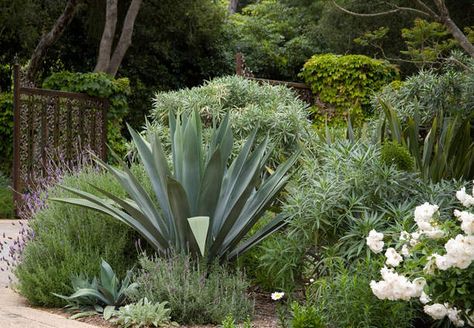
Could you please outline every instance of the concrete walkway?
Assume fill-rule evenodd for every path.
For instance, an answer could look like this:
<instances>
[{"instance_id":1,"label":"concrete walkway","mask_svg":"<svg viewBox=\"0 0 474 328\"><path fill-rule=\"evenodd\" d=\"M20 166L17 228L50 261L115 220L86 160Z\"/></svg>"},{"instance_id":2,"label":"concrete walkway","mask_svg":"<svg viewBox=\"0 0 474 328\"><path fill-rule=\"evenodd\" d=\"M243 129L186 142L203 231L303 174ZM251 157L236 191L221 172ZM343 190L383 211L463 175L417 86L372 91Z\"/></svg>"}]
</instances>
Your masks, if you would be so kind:
<instances>
[{"instance_id":1,"label":"concrete walkway","mask_svg":"<svg viewBox=\"0 0 474 328\"><path fill-rule=\"evenodd\" d=\"M64 328L92 328L97 327L92 325L64 318L64 317L29 307L25 299L8 287L9 280L8 278L9 272L7 271L0 271L0 327L3 328ZM21 228L17 221L11 220L0 220L0 242L12 243L14 238L17 236ZM0 258L8 254L9 245L6 245L0 253ZM0 267L5 268L5 265L1 264ZM5 232L5 238L2 237Z\"/></svg>"}]
</instances>

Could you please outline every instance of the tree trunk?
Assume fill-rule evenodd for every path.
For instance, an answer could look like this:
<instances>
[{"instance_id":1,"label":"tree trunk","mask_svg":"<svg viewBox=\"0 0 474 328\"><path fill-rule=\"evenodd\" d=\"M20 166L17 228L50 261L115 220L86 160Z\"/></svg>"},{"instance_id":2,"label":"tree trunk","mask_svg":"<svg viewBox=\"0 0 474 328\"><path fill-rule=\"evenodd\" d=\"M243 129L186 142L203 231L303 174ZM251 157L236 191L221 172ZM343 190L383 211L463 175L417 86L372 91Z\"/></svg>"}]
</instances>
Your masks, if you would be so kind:
<instances>
[{"instance_id":1,"label":"tree trunk","mask_svg":"<svg viewBox=\"0 0 474 328\"><path fill-rule=\"evenodd\" d=\"M83 1L81 0L68 0L65 8L61 15L57 20L52 28L47 34L43 35L33 53L30 59L30 62L27 71L26 76L26 80L34 84L37 77L42 62L50 46L54 44L60 37L73 18L78 5Z\"/></svg>"},{"instance_id":2,"label":"tree trunk","mask_svg":"<svg viewBox=\"0 0 474 328\"><path fill-rule=\"evenodd\" d=\"M447 8L444 0L433 0L439 12L437 19L441 23L445 25L445 26L452 35L459 43L460 46L474 59L474 46L468 39L464 33L459 28L454 22L451 18L449 12Z\"/></svg>"},{"instance_id":3,"label":"tree trunk","mask_svg":"<svg viewBox=\"0 0 474 328\"><path fill-rule=\"evenodd\" d=\"M119 40L116 46L113 54L110 60L109 66L106 70L107 73L113 76L115 76L125 55L126 52L131 44L135 20L138 14L142 1L143 0L132 0L132 1L126 15Z\"/></svg>"},{"instance_id":4,"label":"tree trunk","mask_svg":"<svg viewBox=\"0 0 474 328\"><path fill-rule=\"evenodd\" d=\"M96 65L94 72L102 72L106 71L110 63L110 60L115 33L117 20L117 4L118 0L106 0L106 6L105 25L100 44L98 57Z\"/></svg>"},{"instance_id":5,"label":"tree trunk","mask_svg":"<svg viewBox=\"0 0 474 328\"><path fill-rule=\"evenodd\" d=\"M228 10L229 14L235 14L237 11L239 3L239 0L231 0L229 1Z\"/></svg>"}]
</instances>

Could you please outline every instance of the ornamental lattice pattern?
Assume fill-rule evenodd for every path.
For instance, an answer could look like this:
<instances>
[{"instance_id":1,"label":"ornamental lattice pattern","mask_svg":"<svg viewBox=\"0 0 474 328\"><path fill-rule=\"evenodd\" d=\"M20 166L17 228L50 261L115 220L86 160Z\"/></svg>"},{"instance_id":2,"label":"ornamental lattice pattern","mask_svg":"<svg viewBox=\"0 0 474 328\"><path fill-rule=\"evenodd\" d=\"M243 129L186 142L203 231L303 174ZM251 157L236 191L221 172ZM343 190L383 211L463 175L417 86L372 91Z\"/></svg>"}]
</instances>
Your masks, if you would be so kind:
<instances>
[{"instance_id":1,"label":"ornamental lattice pattern","mask_svg":"<svg viewBox=\"0 0 474 328\"><path fill-rule=\"evenodd\" d=\"M109 104L107 99L89 96L84 94L34 88L22 86L18 67L15 67L15 86L14 93L15 105L14 128L14 163L13 174L14 190L21 192L25 191L35 178L47 175L46 163L52 161L54 156L61 156L61 162L74 164L75 157L81 149L88 149L104 160L106 156L107 112Z\"/></svg>"}]
</instances>

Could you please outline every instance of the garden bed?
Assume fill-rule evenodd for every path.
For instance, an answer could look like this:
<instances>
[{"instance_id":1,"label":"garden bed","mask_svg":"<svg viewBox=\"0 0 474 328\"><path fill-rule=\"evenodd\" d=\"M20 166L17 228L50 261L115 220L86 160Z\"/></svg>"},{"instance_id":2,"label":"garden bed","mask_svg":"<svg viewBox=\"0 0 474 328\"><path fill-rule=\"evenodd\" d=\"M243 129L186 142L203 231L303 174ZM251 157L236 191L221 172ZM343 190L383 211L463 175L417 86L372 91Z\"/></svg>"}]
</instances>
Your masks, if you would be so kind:
<instances>
[{"instance_id":1,"label":"garden bed","mask_svg":"<svg viewBox=\"0 0 474 328\"><path fill-rule=\"evenodd\" d=\"M253 327L264 328L273 328L278 327L278 321L275 310L275 302L270 300L268 293L255 292L251 292L249 296L255 300L255 312L252 324ZM101 327L118 327L110 322L103 319L100 315L76 319L78 321ZM64 309L52 308L39 308L39 309L68 318L70 317L70 313L66 313ZM179 325L180 328L212 328L219 327L222 325Z\"/></svg>"}]
</instances>

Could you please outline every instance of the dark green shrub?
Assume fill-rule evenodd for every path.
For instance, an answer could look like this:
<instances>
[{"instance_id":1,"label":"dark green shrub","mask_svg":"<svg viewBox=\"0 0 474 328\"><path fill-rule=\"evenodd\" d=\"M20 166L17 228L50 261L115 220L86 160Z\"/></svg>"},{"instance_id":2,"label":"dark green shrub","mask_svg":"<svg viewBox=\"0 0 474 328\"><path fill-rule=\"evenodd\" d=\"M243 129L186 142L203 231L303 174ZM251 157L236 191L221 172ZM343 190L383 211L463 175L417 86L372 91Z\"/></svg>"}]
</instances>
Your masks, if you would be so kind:
<instances>
[{"instance_id":1,"label":"dark green shrub","mask_svg":"<svg viewBox=\"0 0 474 328\"><path fill-rule=\"evenodd\" d=\"M136 301L144 297L153 302L160 302L167 301L171 309L171 319L181 324L194 324L221 323L229 314L238 321L243 320L252 313L253 304L245 292L249 286L243 274L239 272L234 274L229 272L221 266L213 265L208 268L195 264L188 256L180 255L173 255L168 258L157 258L151 259L144 257L140 259L141 268L135 280L139 285L137 292L129 296Z\"/></svg>"},{"instance_id":2,"label":"dark green shrub","mask_svg":"<svg viewBox=\"0 0 474 328\"><path fill-rule=\"evenodd\" d=\"M386 142L382 145L381 152L381 161L387 165L395 165L399 170L406 171L412 171L414 164L414 160L407 149L403 146L397 143L393 142Z\"/></svg>"},{"instance_id":3,"label":"dark green shrub","mask_svg":"<svg viewBox=\"0 0 474 328\"><path fill-rule=\"evenodd\" d=\"M44 80L42 87L44 88L74 92L85 93L91 96L103 97L109 99L110 103L110 107L108 113L108 131L107 142L116 153L125 154L125 142L121 135L122 122L123 118L128 112L128 106L127 97L130 93L129 79L125 78L115 79L104 73L79 73L64 71L53 74Z\"/></svg>"},{"instance_id":4,"label":"dark green shrub","mask_svg":"<svg viewBox=\"0 0 474 328\"><path fill-rule=\"evenodd\" d=\"M12 218L14 214L13 197L12 190L11 192L9 179L0 172L0 219L8 219Z\"/></svg>"},{"instance_id":5,"label":"dark green shrub","mask_svg":"<svg viewBox=\"0 0 474 328\"><path fill-rule=\"evenodd\" d=\"M375 59L361 55L347 55L343 56L332 54L324 54L322 55L315 55L306 62L302 71L300 74L311 88L314 94L318 96L323 103L333 108L331 113L328 118L337 122L342 120L347 113L351 114L352 122L359 122L372 114L370 105L373 93L380 89L400 76L396 67L385 61ZM322 113L316 113L316 118L320 120L325 119L325 115Z\"/></svg>"},{"instance_id":6,"label":"dark green shrub","mask_svg":"<svg viewBox=\"0 0 474 328\"><path fill-rule=\"evenodd\" d=\"M4 92L8 92L11 90L12 82L12 73L11 66L7 64L0 64L0 93Z\"/></svg>"},{"instance_id":7,"label":"dark green shrub","mask_svg":"<svg viewBox=\"0 0 474 328\"><path fill-rule=\"evenodd\" d=\"M328 276L315 281L307 290L307 306L311 305L317 309L317 313L325 318L325 328L335 328L344 327L349 328L370 327L389 328L395 327L404 328L411 327L416 314L414 309L409 302L381 301L373 294L369 285L371 280L377 278L377 270L381 264L365 260L362 264L353 265L351 270L345 269L341 264L331 269ZM314 326L301 326L305 328Z\"/></svg>"},{"instance_id":8,"label":"dark green shrub","mask_svg":"<svg viewBox=\"0 0 474 328\"><path fill-rule=\"evenodd\" d=\"M134 265L136 258L134 243L135 236L129 228L107 216L95 212L58 203L50 202L47 208L40 210L30 222L29 226L34 232L34 239L27 243L15 272L18 279L18 290L31 304L57 307L65 305L65 301L53 295L52 292L64 295L68 295L73 292L70 281L72 275L81 273L87 276L96 276L100 273L98 264L103 257L115 270L119 276L123 276L126 271ZM82 189L92 193L98 193L89 184L95 184L112 193L124 197L125 193L112 176L95 170L90 169L78 174L65 177L63 185ZM66 196L65 191L58 187L54 187L48 191L50 197Z\"/></svg>"},{"instance_id":9,"label":"dark green shrub","mask_svg":"<svg viewBox=\"0 0 474 328\"><path fill-rule=\"evenodd\" d=\"M1 171L9 175L11 171L12 167L13 153L13 95L10 93L0 93L0 160L0 171Z\"/></svg>"}]
</instances>

